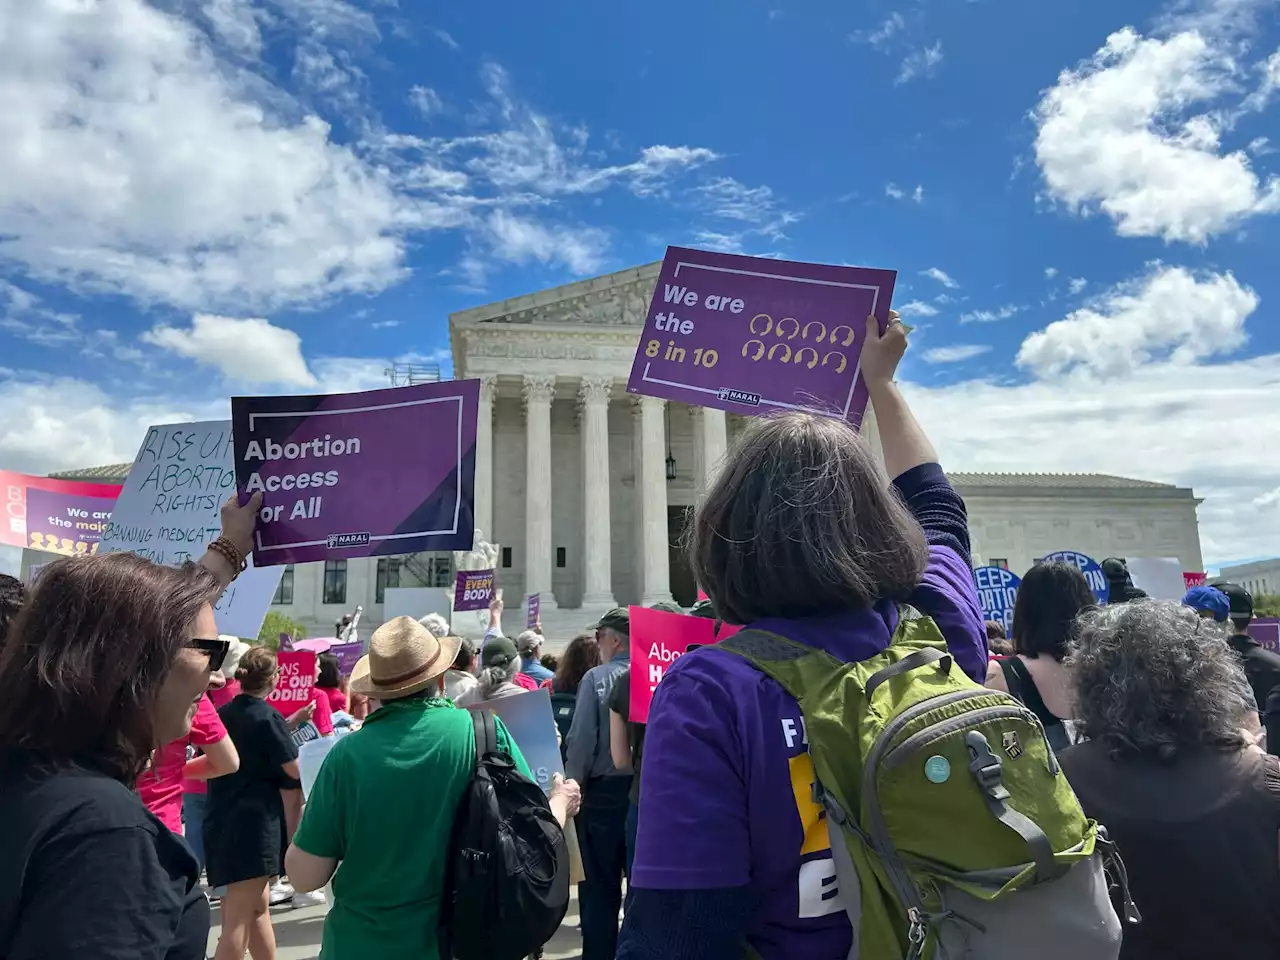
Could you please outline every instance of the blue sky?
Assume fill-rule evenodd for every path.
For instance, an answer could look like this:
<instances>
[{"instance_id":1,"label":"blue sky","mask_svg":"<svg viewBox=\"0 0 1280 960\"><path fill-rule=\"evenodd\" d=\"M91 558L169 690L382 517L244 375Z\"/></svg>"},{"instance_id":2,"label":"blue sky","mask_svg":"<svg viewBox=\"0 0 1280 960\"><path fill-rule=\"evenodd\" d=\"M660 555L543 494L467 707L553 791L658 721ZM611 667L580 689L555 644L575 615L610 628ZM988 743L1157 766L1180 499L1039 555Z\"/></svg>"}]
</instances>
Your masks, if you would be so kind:
<instances>
[{"instance_id":1,"label":"blue sky","mask_svg":"<svg viewBox=\"0 0 1280 960\"><path fill-rule=\"evenodd\" d=\"M227 394L381 386L392 358L447 360L447 314L456 310L660 258L667 243L898 269L897 305L918 327L902 376L948 467L969 470L1111 472L1195 486L1208 562L1280 553L1280 328L1272 305L1279 299L1280 4L1272 0L1047 4L989 0L691 3L423 4L391 0L0 0L0 346L0 466L38 472L131 458L143 427L164 418L225 416Z\"/></svg>"}]
</instances>

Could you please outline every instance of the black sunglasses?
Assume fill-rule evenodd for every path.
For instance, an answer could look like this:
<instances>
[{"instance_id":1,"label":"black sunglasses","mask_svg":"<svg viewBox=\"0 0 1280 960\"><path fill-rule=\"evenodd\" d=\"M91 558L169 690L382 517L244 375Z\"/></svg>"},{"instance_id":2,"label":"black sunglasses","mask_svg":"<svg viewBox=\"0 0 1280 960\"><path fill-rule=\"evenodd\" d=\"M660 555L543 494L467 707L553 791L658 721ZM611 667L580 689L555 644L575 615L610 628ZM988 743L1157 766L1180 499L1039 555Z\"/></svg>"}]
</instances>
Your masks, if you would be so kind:
<instances>
[{"instance_id":1,"label":"black sunglasses","mask_svg":"<svg viewBox=\"0 0 1280 960\"><path fill-rule=\"evenodd\" d=\"M209 660L209 668L212 673L220 670L229 652L230 642L226 640L201 638L188 639L185 645L188 649L195 649L208 654Z\"/></svg>"}]
</instances>

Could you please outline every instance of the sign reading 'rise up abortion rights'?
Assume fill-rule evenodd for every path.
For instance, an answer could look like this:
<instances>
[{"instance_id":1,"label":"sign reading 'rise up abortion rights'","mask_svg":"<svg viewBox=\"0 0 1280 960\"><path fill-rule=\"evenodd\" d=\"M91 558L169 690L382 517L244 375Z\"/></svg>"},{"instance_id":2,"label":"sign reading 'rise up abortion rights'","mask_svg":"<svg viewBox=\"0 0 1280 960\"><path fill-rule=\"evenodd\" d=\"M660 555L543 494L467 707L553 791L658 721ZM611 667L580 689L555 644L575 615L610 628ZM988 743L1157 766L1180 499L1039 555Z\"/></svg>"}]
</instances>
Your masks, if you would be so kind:
<instances>
[{"instance_id":1,"label":"sign reading 'rise up abortion rights'","mask_svg":"<svg viewBox=\"0 0 1280 960\"><path fill-rule=\"evenodd\" d=\"M335 395L231 398L237 485L243 499L258 491L265 495L256 535L255 559L260 566L440 550L467 550L472 546L474 530L474 470L479 381L471 379Z\"/></svg>"},{"instance_id":2,"label":"sign reading 'rise up abortion rights'","mask_svg":"<svg viewBox=\"0 0 1280 960\"><path fill-rule=\"evenodd\" d=\"M867 316L874 314L884 330L896 277L896 271L782 261L668 247L627 387L630 392L745 414L765 414L787 409L816 411L859 423L869 398L859 370Z\"/></svg>"}]
</instances>

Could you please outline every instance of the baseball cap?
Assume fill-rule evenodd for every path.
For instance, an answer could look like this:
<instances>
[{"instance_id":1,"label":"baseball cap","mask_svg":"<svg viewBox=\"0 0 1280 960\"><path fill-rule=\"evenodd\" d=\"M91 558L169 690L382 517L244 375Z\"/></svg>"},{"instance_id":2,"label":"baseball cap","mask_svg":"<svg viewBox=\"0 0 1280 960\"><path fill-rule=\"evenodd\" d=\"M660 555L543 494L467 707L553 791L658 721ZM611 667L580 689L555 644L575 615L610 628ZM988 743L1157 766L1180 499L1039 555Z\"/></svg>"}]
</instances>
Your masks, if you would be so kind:
<instances>
[{"instance_id":1,"label":"baseball cap","mask_svg":"<svg viewBox=\"0 0 1280 960\"><path fill-rule=\"evenodd\" d=\"M518 651L513 641L504 636L494 636L485 644L481 654L481 667L504 667L514 662L518 656Z\"/></svg>"},{"instance_id":2,"label":"baseball cap","mask_svg":"<svg viewBox=\"0 0 1280 960\"><path fill-rule=\"evenodd\" d=\"M1249 591L1237 584L1224 581L1216 581L1209 584L1227 596L1229 603L1230 617L1234 619L1252 619L1254 612L1253 598Z\"/></svg>"},{"instance_id":3,"label":"baseball cap","mask_svg":"<svg viewBox=\"0 0 1280 960\"><path fill-rule=\"evenodd\" d=\"M1218 622L1226 622L1230 611L1230 602L1226 594L1214 587L1206 586L1196 586L1187 591L1183 598L1182 603L1202 613L1211 614L1213 619Z\"/></svg>"},{"instance_id":4,"label":"baseball cap","mask_svg":"<svg viewBox=\"0 0 1280 960\"><path fill-rule=\"evenodd\" d=\"M690 616L712 619L717 619L712 601L709 599L703 599L696 602L690 610Z\"/></svg>"},{"instance_id":5,"label":"baseball cap","mask_svg":"<svg viewBox=\"0 0 1280 960\"><path fill-rule=\"evenodd\" d=\"M649 609L657 611L678 614L683 614L684 610L679 604L668 601L660 601L650 605Z\"/></svg>"},{"instance_id":6,"label":"baseball cap","mask_svg":"<svg viewBox=\"0 0 1280 960\"><path fill-rule=\"evenodd\" d=\"M607 628L615 631L621 634L629 636L629 612L627 607L616 607L605 613L595 625L594 629Z\"/></svg>"}]
</instances>

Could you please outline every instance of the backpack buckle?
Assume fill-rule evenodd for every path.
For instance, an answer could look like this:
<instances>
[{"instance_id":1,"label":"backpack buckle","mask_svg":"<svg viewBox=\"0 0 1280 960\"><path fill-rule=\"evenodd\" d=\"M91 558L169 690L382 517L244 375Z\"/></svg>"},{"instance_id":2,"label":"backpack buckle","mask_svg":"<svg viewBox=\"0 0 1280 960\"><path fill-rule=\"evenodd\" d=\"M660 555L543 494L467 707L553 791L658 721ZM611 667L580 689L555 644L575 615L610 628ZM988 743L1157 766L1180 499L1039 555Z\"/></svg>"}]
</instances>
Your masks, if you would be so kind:
<instances>
[{"instance_id":1,"label":"backpack buckle","mask_svg":"<svg viewBox=\"0 0 1280 960\"><path fill-rule=\"evenodd\" d=\"M1000 802L1011 796L1002 783L1002 761L992 750L985 736L980 731L971 731L966 734L965 740L971 759L969 770L984 793L991 798Z\"/></svg>"}]
</instances>

